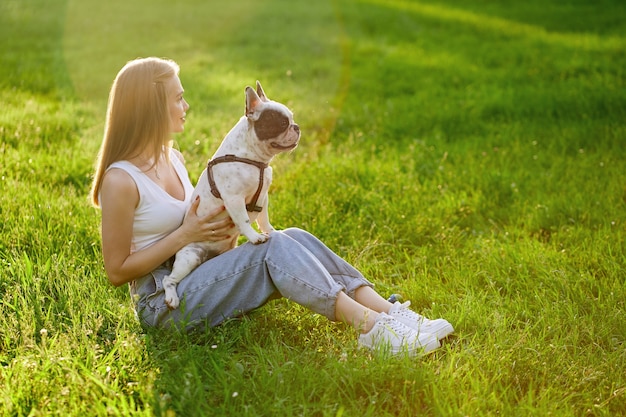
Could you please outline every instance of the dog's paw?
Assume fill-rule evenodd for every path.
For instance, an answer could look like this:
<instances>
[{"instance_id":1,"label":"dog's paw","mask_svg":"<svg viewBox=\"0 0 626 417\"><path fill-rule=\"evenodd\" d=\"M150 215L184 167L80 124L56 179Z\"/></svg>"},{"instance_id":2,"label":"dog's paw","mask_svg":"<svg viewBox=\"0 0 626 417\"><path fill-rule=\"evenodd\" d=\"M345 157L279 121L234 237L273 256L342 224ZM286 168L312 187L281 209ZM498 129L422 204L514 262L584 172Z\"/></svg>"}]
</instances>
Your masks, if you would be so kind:
<instances>
[{"instance_id":1,"label":"dog's paw","mask_svg":"<svg viewBox=\"0 0 626 417\"><path fill-rule=\"evenodd\" d=\"M176 288L165 288L165 303L170 310L173 310L179 307L179 298L176 292Z\"/></svg>"},{"instance_id":2,"label":"dog's paw","mask_svg":"<svg viewBox=\"0 0 626 417\"><path fill-rule=\"evenodd\" d=\"M269 234L262 233L264 234L257 234L253 236L252 235L252 239L248 239L251 243L256 244L261 244L266 242L269 238Z\"/></svg>"},{"instance_id":3,"label":"dog's paw","mask_svg":"<svg viewBox=\"0 0 626 417\"><path fill-rule=\"evenodd\" d=\"M167 304L168 309L173 310L177 309L179 305L179 299L176 295L176 297L170 298L166 298L165 301L166 306Z\"/></svg>"}]
</instances>

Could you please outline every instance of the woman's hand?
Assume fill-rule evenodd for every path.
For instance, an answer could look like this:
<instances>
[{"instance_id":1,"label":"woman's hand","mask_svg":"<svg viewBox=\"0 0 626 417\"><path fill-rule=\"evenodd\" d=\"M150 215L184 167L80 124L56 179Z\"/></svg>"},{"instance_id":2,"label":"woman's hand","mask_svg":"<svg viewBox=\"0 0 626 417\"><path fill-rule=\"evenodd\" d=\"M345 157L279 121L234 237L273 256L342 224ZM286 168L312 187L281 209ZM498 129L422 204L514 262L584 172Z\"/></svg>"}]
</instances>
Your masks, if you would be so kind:
<instances>
[{"instance_id":1,"label":"woman's hand","mask_svg":"<svg viewBox=\"0 0 626 417\"><path fill-rule=\"evenodd\" d=\"M197 212L200 202L199 195L192 203L181 227L185 229L185 234L188 238L190 242L207 241L218 241L231 238L237 231L232 219L228 215L224 215L225 207L221 206L211 211L204 216L200 216Z\"/></svg>"}]
</instances>

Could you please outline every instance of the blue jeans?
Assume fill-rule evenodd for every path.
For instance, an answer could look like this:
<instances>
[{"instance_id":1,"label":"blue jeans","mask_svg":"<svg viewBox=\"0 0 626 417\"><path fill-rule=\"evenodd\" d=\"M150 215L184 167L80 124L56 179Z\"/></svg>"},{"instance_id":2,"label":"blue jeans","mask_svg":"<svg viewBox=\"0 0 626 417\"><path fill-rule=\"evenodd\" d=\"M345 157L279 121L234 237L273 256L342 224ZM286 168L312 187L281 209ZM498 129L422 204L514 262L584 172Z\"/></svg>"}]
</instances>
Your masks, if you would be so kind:
<instances>
[{"instance_id":1,"label":"blue jeans","mask_svg":"<svg viewBox=\"0 0 626 417\"><path fill-rule=\"evenodd\" d=\"M233 318L262 306L271 299L284 297L308 308L334 321L337 295L342 291L353 298L356 289L372 285L361 273L333 252L314 236L300 229L292 228L283 231L273 232L266 243L256 245L245 243L200 265L179 283L177 291L181 299L180 308L170 311L165 304L162 280L171 270L171 266L163 265L147 275L131 283L131 294L136 303L136 310L143 327L166 327L175 326L189 330L201 324L217 325L229 318Z\"/></svg>"}]
</instances>

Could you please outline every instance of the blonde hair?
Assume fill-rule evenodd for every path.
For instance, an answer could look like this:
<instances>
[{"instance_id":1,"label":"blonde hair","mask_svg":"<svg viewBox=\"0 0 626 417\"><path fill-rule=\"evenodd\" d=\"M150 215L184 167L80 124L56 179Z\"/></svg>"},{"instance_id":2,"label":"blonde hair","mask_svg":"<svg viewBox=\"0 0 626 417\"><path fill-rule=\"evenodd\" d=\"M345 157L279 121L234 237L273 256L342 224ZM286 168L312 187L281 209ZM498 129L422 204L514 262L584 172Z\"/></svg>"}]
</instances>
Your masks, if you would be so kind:
<instances>
[{"instance_id":1,"label":"blonde hair","mask_svg":"<svg viewBox=\"0 0 626 417\"><path fill-rule=\"evenodd\" d=\"M98 156L90 196L93 205L99 208L99 195L103 177L108 167L116 161L127 160L147 152L155 165L164 147L171 147L171 131L167 91L164 84L179 73L179 66L174 61L152 57L131 60L119 71L110 90L103 141ZM170 152L165 152L166 159Z\"/></svg>"}]
</instances>

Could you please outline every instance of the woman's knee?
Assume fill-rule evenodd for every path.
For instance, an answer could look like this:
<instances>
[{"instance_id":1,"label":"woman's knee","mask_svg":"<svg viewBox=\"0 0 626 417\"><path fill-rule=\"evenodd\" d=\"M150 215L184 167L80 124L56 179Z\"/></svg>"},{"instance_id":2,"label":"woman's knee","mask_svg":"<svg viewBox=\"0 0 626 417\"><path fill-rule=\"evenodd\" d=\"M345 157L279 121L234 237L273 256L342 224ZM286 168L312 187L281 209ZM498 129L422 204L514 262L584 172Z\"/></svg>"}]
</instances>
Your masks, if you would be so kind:
<instances>
[{"instance_id":1,"label":"woman's knee","mask_svg":"<svg viewBox=\"0 0 626 417\"><path fill-rule=\"evenodd\" d=\"M309 238L313 236L308 232L302 229L294 227L293 227L282 230L281 233L297 241L299 241L305 238Z\"/></svg>"},{"instance_id":2,"label":"woman's knee","mask_svg":"<svg viewBox=\"0 0 626 417\"><path fill-rule=\"evenodd\" d=\"M286 250L293 247L296 242L293 241L296 240L293 235L298 235L296 227L284 230L274 232L270 235L270 239L264 244L268 244L272 248L280 248Z\"/></svg>"}]
</instances>

